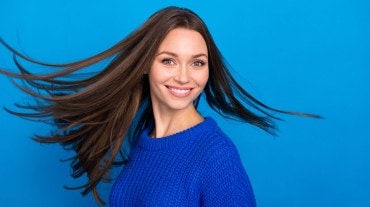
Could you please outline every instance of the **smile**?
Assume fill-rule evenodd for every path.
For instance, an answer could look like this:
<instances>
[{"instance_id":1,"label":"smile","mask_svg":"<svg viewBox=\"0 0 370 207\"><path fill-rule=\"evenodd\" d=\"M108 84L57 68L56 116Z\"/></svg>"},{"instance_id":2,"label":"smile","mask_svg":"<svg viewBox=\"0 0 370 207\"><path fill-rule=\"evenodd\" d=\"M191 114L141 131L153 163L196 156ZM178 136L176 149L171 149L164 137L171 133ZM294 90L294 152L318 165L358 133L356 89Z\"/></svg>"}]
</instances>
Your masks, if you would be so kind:
<instances>
[{"instance_id":1,"label":"smile","mask_svg":"<svg viewBox=\"0 0 370 207\"><path fill-rule=\"evenodd\" d=\"M188 95L189 95L192 89L193 88L177 88L169 86L167 86L168 89L171 94L178 97L184 97Z\"/></svg>"}]
</instances>

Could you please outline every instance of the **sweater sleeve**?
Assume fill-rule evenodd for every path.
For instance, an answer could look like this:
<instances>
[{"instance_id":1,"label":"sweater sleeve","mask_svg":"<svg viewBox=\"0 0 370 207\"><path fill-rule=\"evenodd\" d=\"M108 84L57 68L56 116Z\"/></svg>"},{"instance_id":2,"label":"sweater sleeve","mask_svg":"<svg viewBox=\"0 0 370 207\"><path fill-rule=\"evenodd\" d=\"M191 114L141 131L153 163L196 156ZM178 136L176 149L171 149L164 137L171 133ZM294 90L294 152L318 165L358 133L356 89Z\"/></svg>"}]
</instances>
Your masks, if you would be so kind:
<instances>
[{"instance_id":1,"label":"sweater sleeve","mask_svg":"<svg viewBox=\"0 0 370 207\"><path fill-rule=\"evenodd\" d=\"M237 207L255 207L256 205L254 194L247 174L242 164L240 157L234 144L231 142L223 142L216 144L209 149L205 156L204 176L202 181L201 192L201 206L210 207L224 206Z\"/></svg>"}]
</instances>

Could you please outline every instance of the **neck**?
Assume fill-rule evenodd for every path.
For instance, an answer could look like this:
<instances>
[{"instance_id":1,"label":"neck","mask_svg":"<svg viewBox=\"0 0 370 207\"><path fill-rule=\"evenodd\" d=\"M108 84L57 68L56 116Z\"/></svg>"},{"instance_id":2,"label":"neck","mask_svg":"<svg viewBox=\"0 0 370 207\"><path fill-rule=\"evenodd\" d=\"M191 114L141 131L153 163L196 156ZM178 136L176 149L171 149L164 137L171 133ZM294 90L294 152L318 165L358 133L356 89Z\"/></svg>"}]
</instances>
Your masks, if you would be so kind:
<instances>
[{"instance_id":1,"label":"neck","mask_svg":"<svg viewBox=\"0 0 370 207\"><path fill-rule=\"evenodd\" d=\"M154 110L155 127L151 133L151 137L158 138L159 138L171 135L179 132L189 128L196 125L204 120L204 118L198 113L194 107L185 110L173 111L172 112L168 111L159 113L158 111Z\"/></svg>"}]
</instances>

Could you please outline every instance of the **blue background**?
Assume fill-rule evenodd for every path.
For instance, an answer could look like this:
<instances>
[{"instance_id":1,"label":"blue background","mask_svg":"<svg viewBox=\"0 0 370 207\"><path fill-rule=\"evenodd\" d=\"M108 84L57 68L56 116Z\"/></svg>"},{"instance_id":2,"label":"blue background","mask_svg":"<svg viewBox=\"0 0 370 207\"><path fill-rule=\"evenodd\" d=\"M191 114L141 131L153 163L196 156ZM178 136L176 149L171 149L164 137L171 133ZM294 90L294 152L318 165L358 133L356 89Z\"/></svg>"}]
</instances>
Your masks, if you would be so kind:
<instances>
[{"instance_id":1,"label":"blue background","mask_svg":"<svg viewBox=\"0 0 370 207\"><path fill-rule=\"evenodd\" d=\"M0 0L0 36L23 53L43 61L61 63L88 57L111 46L141 24L155 11L169 5L185 6L192 9L204 19L225 57L235 70L231 71L247 90L267 104L276 108L316 113L325 116L323 120L284 116L285 122L280 122L280 136L275 138L251 126L222 119L203 104L200 108L203 114L214 116L221 126L237 145L243 162L253 184L257 201L260 207L305 207L312 206L361 207L370 206L370 129L368 118L370 114L370 93L369 89L370 67L370 2L366 0L290 0L206 1L141 1L127 2L120 0L32 1ZM0 154L1 158L0 181L0 206L48 206L65 207L96 206L91 196L82 197L78 191L69 191L62 188L65 184L73 186L82 183L84 179L76 181L69 177L69 163L58 162L70 156L57 145L45 146L32 141L30 137L34 132L47 133L49 126L20 119L0 110ZM0 105L12 108L13 102L26 102L27 96L18 91L4 76L0 76ZM10 54L1 46L0 51L0 67L14 69ZM109 185L100 186L105 198L109 191Z\"/></svg>"}]
</instances>

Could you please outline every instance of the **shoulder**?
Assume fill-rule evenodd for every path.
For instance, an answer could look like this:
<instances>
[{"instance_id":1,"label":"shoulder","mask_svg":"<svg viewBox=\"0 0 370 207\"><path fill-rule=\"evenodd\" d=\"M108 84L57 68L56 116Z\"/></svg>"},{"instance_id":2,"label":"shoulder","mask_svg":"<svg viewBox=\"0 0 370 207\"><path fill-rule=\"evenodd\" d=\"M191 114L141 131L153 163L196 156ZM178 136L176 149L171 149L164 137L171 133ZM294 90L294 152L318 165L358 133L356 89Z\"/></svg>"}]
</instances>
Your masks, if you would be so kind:
<instances>
[{"instance_id":1,"label":"shoulder","mask_svg":"<svg viewBox=\"0 0 370 207\"><path fill-rule=\"evenodd\" d=\"M208 171L214 168L228 167L231 171L232 168L242 168L242 164L240 156L236 146L230 138L224 132L218 125L215 120L210 117L206 117L205 121L197 127L197 133L193 133L195 140L190 147L196 152L196 156L199 157L203 167L202 166L203 170Z\"/></svg>"},{"instance_id":2,"label":"shoulder","mask_svg":"<svg viewBox=\"0 0 370 207\"><path fill-rule=\"evenodd\" d=\"M201 183L201 194L203 206L255 206L255 201L253 191L247 174L245 170L236 147L232 140L216 125L215 127L209 129L198 141L203 144Z\"/></svg>"},{"instance_id":3,"label":"shoulder","mask_svg":"<svg viewBox=\"0 0 370 207\"><path fill-rule=\"evenodd\" d=\"M218 172L225 170L231 173L238 171L244 171L244 169L238 150L236 146L229 136L227 136L221 128L217 124L212 118L207 117L205 122L213 122L213 124L208 124L212 127L207 128L202 134L203 135L197 138L194 146L200 150L197 150L200 154L197 155L201 158L203 173L207 174L217 169Z\"/></svg>"},{"instance_id":4,"label":"shoulder","mask_svg":"<svg viewBox=\"0 0 370 207\"><path fill-rule=\"evenodd\" d=\"M228 135L225 134L225 133L217 124L212 118L208 117L207 117L205 122L213 122L212 124L208 124L210 128L208 128L204 131L203 136L199 137L197 141L199 145L200 144L204 145L204 155L208 155L212 157L217 156L235 156L239 157L237 148L233 142Z\"/></svg>"}]
</instances>

